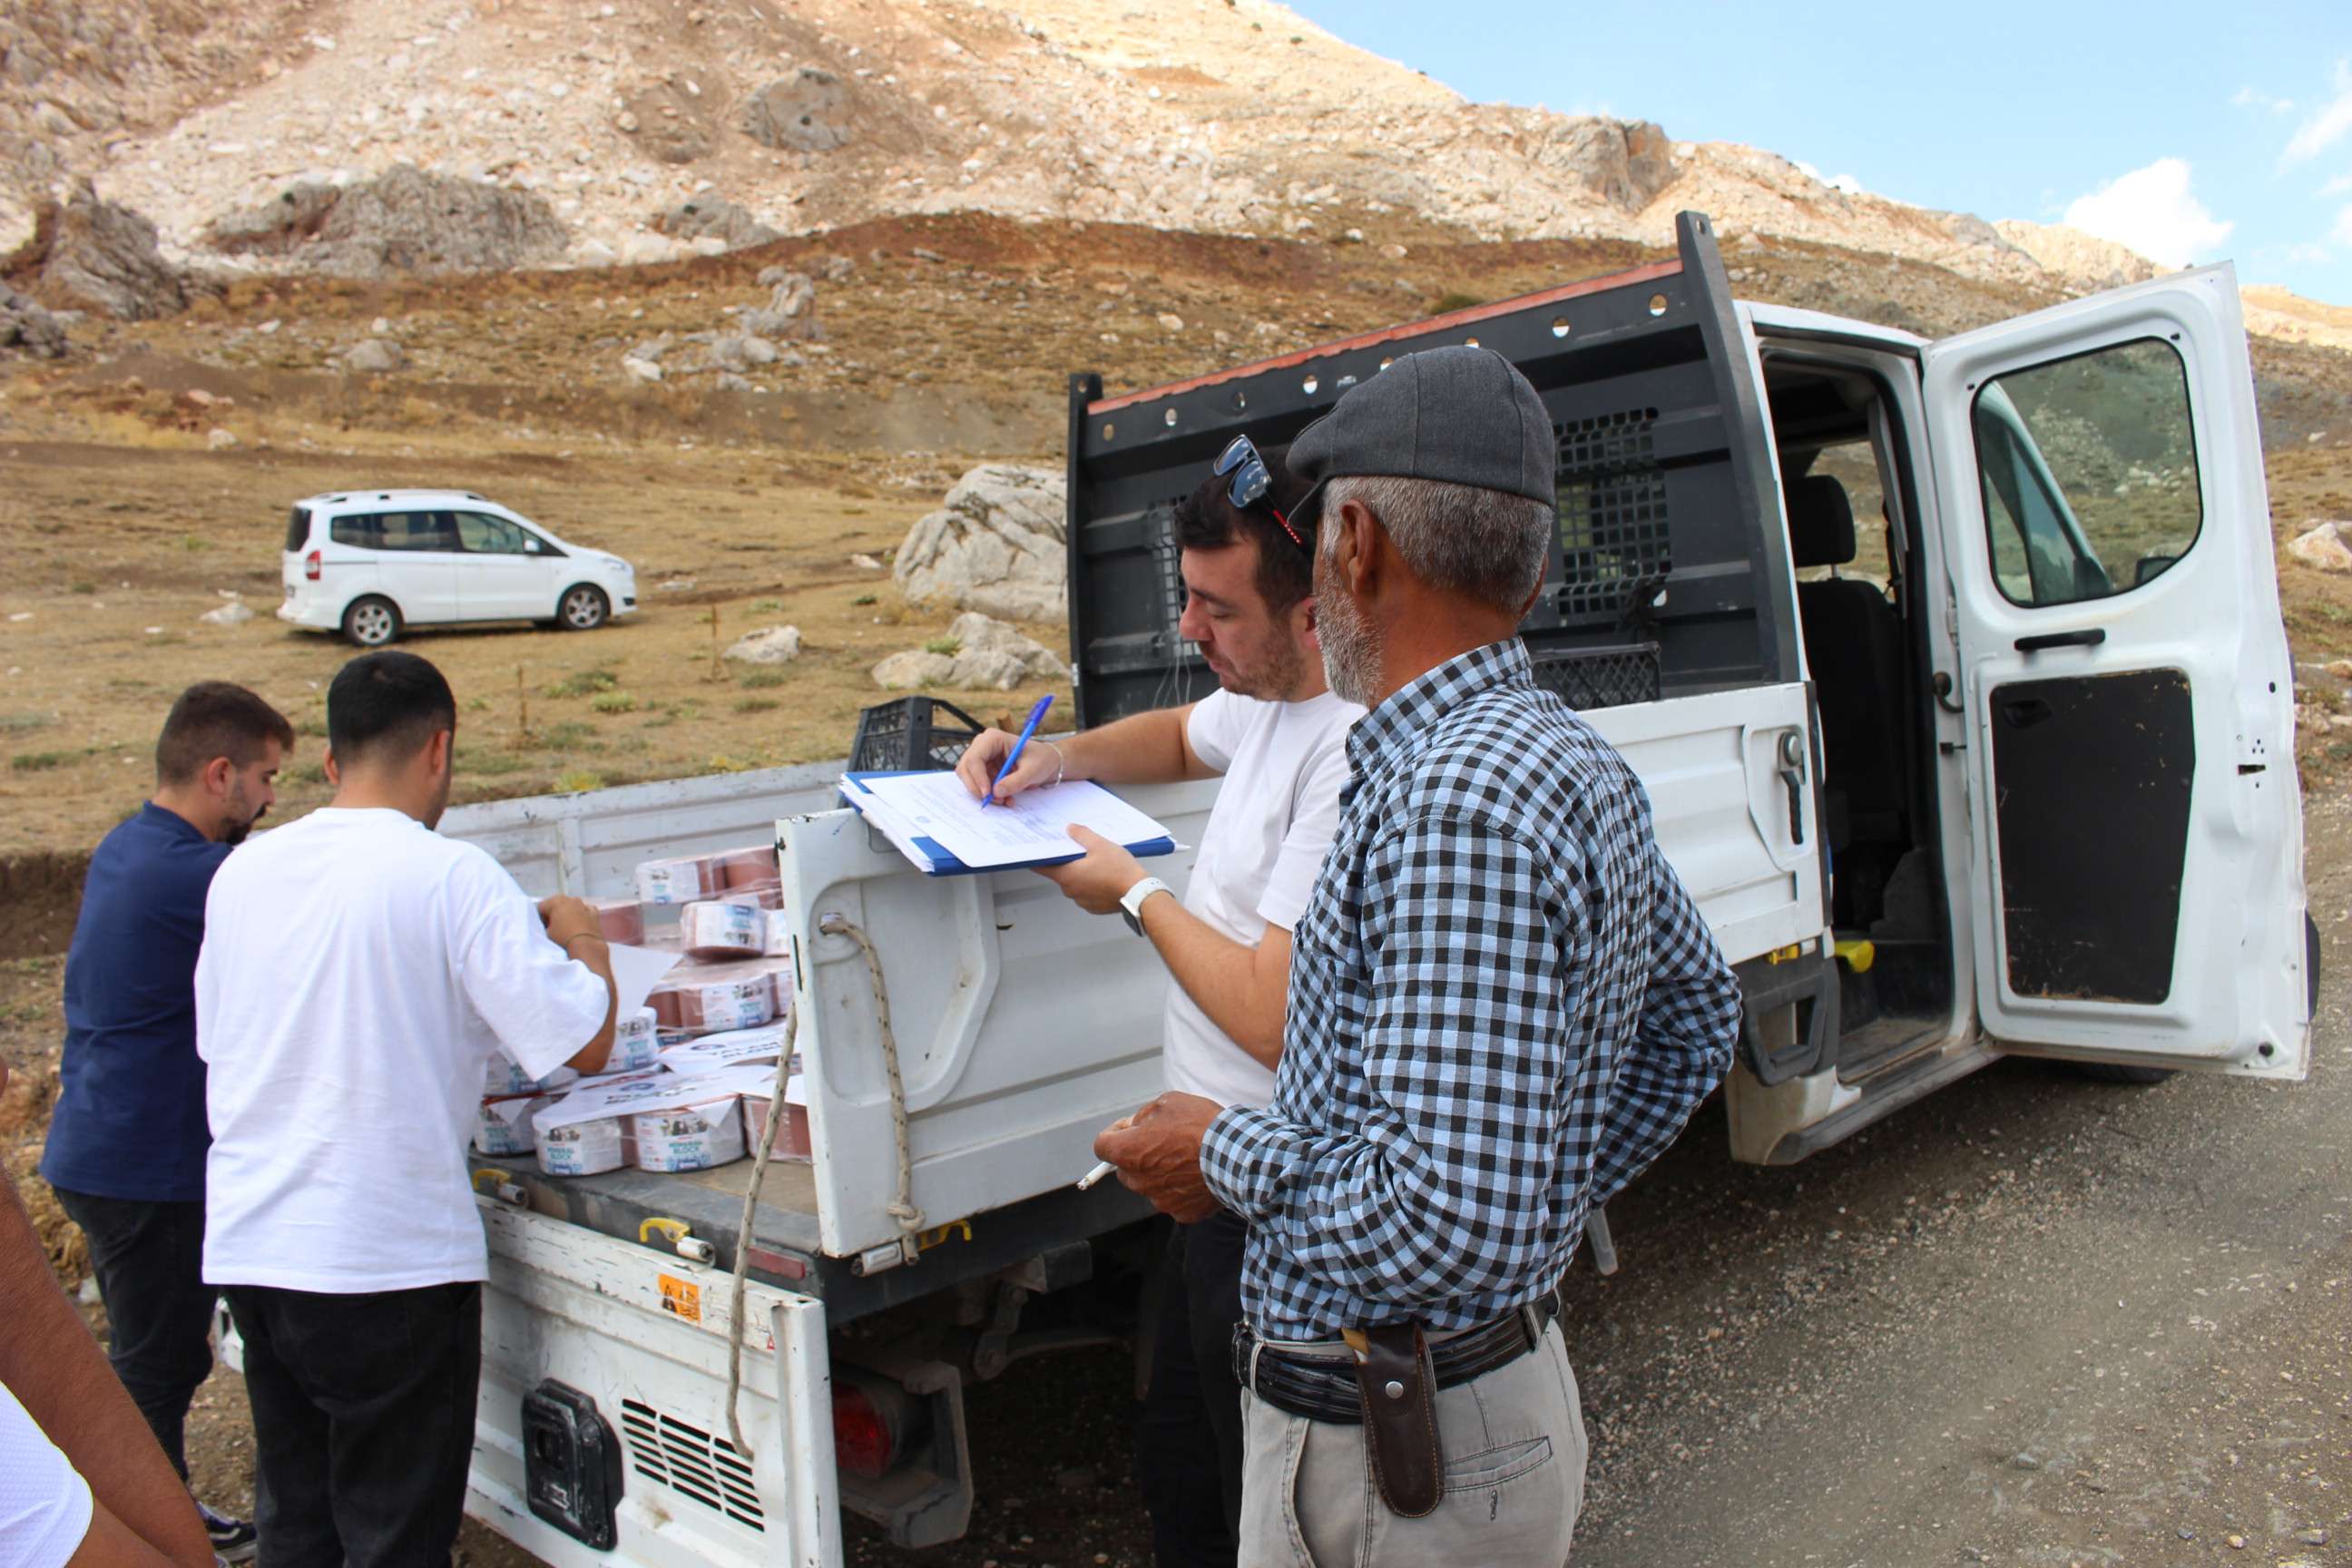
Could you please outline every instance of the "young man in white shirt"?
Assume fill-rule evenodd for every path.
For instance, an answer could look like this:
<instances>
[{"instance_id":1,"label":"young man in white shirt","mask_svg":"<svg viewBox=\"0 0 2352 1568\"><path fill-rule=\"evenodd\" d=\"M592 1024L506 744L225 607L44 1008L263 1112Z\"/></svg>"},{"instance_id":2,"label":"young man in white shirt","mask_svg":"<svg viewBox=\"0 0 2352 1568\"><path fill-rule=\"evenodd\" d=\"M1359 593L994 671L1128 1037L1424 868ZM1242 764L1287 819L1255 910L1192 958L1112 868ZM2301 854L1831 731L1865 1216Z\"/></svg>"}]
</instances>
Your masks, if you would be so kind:
<instances>
[{"instance_id":1,"label":"young man in white shirt","mask_svg":"<svg viewBox=\"0 0 2352 1568\"><path fill-rule=\"evenodd\" d=\"M614 996L608 949L585 905L562 897L536 905L485 851L434 833L450 795L456 701L441 673L416 655L379 650L347 663L328 691L330 805L243 846L213 879L196 975L197 1045L209 1070L205 1280L222 1289L246 1345L246 1380L255 1424L259 1568L358 1568L446 1563L461 1516L474 1431L487 1247L463 1157L489 1055L500 1047L536 1078L562 1066L597 1071L613 1041Z\"/></svg>"},{"instance_id":2,"label":"young man in white shirt","mask_svg":"<svg viewBox=\"0 0 2352 1568\"><path fill-rule=\"evenodd\" d=\"M1123 848L1081 828L1072 830L1090 850L1084 859L1042 871L1092 913L1129 913L1171 967L1163 1055L1167 1087L1229 1104L1263 1108L1271 1100L1283 1034L1292 935L1338 822L1349 729L1364 710L1327 691L1311 599L1311 542L1290 526L1287 505L1305 490L1274 455L1265 460L1243 439L1175 514L1188 600L1180 628L1200 648L1223 689L1190 705L1142 713L1066 739L1032 741L997 797L1071 778L1118 784L1225 776L1181 901ZM1172 1237L1139 1458L1160 1568L1231 1567L1236 1558L1242 1457L1241 1400L1231 1361L1245 1226L1223 1211L1195 1224L1178 1226ZM957 771L976 795L986 793L1014 738L993 729L973 741Z\"/></svg>"}]
</instances>

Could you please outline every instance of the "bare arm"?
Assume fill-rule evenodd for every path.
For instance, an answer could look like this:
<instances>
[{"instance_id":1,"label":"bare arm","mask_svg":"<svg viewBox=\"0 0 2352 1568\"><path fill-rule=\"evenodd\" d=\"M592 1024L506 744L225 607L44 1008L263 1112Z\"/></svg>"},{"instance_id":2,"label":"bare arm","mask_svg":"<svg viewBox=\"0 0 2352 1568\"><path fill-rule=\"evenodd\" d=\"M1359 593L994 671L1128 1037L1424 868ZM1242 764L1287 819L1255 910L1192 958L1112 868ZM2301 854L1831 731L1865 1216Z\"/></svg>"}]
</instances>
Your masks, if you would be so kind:
<instances>
[{"instance_id":1,"label":"bare arm","mask_svg":"<svg viewBox=\"0 0 2352 1568\"><path fill-rule=\"evenodd\" d=\"M71 1562L78 1568L213 1568L214 1552L194 1504L82 1321L59 1289L12 1182L0 1173L0 1380L91 1488L92 1524Z\"/></svg>"},{"instance_id":2,"label":"bare arm","mask_svg":"<svg viewBox=\"0 0 2352 1568\"><path fill-rule=\"evenodd\" d=\"M617 986L612 968L610 944L602 935L595 915L582 900L559 895L542 901L539 908L550 938L562 947L570 957L583 963L604 983L608 995L607 1010L598 1032L564 1065L582 1073L600 1073L608 1062L616 1030Z\"/></svg>"},{"instance_id":3,"label":"bare arm","mask_svg":"<svg viewBox=\"0 0 2352 1568\"><path fill-rule=\"evenodd\" d=\"M1270 924L1255 947L1242 944L1207 925L1171 893L1153 893L1140 907L1140 922L1179 984L1212 1022L1257 1061L1270 1069L1277 1066L1283 1044L1292 946L1291 931Z\"/></svg>"},{"instance_id":4,"label":"bare arm","mask_svg":"<svg viewBox=\"0 0 2352 1568\"><path fill-rule=\"evenodd\" d=\"M1065 735L1034 737L997 797L1000 803L1026 789L1083 778L1107 784L1163 783L1206 778L1215 773L1192 750L1186 729L1193 704L1139 713L1095 729ZM975 798L984 795L1018 737L992 728L972 742L957 765L958 777Z\"/></svg>"}]
</instances>

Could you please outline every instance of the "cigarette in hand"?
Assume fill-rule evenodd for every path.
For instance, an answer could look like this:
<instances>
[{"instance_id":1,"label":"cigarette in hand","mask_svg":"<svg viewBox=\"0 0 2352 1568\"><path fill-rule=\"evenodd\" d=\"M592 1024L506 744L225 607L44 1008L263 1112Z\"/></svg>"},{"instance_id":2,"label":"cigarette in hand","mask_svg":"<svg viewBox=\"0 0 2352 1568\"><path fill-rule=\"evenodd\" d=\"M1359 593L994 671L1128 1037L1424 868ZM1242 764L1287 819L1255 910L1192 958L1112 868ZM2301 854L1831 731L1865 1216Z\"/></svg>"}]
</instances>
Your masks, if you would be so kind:
<instances>
[{"instance_id":1,"label":"cigarette in hand","mask_svg":"<svg viewBox=\"0 0 2352 1568\"><path fill-rule=\"evenodd\" d=\"M1077 1189L1082 1191L1089 1189L1101 1181L1116 1173L1117 1167L1108 1162L1098 1163L1076 1184Z\"/></svg>"}]
</instances>

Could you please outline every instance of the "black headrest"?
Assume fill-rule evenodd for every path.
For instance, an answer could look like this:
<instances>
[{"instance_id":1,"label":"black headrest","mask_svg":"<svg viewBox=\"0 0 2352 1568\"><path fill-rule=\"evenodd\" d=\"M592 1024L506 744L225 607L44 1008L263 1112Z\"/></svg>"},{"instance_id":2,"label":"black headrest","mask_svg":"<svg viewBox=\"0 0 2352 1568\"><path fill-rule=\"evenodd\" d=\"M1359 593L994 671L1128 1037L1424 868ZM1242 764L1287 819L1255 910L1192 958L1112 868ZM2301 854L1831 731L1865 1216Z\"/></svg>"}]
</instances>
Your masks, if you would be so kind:
<instances>
[{"instance_id":1,"label":"black headrest","mask_svg":"<svg viewBox=\"0 0 2352 1568\"><path fill-rule=\"evenodd\" d=\"M1809 475L1791 481L1787 491L1787 519L1793 566L1800 568L1837 565L1851 563L1858 553L1851 502L1842 481L1831 475Z\"/></svg>"}]
</instances>

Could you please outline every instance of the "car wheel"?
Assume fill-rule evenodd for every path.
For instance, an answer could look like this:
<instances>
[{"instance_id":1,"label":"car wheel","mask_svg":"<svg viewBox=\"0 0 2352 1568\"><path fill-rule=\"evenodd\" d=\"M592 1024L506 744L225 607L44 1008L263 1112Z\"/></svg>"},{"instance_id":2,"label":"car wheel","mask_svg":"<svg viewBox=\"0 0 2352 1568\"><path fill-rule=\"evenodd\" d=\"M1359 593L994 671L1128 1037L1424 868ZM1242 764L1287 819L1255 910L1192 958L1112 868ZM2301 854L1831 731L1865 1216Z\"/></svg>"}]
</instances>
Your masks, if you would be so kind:
<instances>
[{"instance_id":1,"label":"car wheel","mask_svg":"<svg viewBox=\"0 0 2352 1568\"><path fill-rule=\"evenodd\" d=\"M564 593L559 603L557 623L562 629L579 631L593 629L604 624L609 614L609 602L603 591L593 585L584 584L572 586Z\"/></svg>"},{"instance_id":2,"label":"car wheel","mask_svg":"<svg viewBox=\"0 0 2352 1568\"><path fill-rule=\"evenodd\" d=\"M354 600L346 609L341 623L341 635L352 645L364 648L382 648L396 640L404 628L399 610L387 599L372 595Z\"/></svg>"},{"instance_id":3,"label":"car wheel","mask_svg":"<svg viewBox=\"0 0 2352 1568\"><path fill-rule=\"evenodd\" d=\"M2084 1077L2101 1081L2138 1085L2151 1085L2163 1082L2176 1076L2179 1070L2135 1065L2090 1062L2078 1062L2072 1065Z\"/></svg>"}]
</instances>

